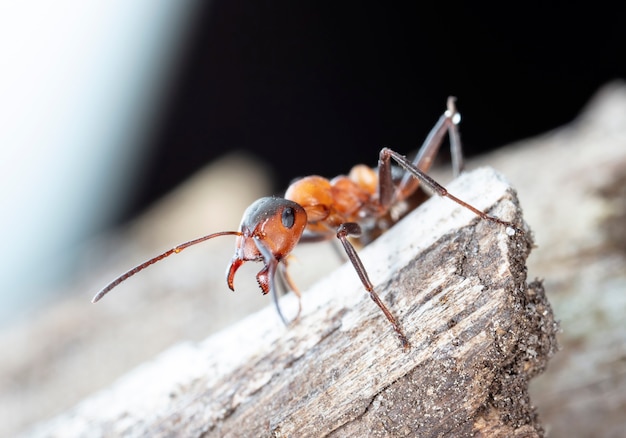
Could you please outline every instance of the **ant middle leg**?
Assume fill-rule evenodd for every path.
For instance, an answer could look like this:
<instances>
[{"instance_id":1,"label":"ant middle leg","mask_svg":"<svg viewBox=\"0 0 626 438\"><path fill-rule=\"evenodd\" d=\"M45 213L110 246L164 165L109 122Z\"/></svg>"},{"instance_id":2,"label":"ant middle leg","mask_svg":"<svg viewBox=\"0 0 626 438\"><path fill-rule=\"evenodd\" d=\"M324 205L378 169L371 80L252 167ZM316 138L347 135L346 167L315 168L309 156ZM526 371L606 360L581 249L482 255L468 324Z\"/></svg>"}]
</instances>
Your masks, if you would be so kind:
<instances>
[{"instance_id":1,"label":"ant middle leg","mask_svg":"<svg viewBox=\"0 0 626 438\"><path fill-rule=\"evenodd\" d=\"M382 311L392 326L405 350L410 349L410 343L402 331L396 319L382 301L374 289L374 287L370 280L366 270L357 252L347 238L350 236L359 236L361 233L361 227L356 223L349 222L340 225L337 232L337 237L341 242L348 257L370 297Z\"/></svg>"},{"instance_id":2,"label":"ant middle leg","mask_svg":"<svg viewBox=\"0 0 626 438\"><path fill-rule=\"evenodd\" d=\"M474 213L482 219L502 225L507 227L507 233L512 235L518 232L523 235L523 230L522 230L510 222L488 214L482 211L449 193L445 187L444 187L424 172L415 166L412 162L402 155L388 148L383 148L380 153L381 161L384 161L386 167L390 167L390 158L395 161L413 177L426 185L431 190L438 195L449 199Z\"/></svg>"}]
</instances>

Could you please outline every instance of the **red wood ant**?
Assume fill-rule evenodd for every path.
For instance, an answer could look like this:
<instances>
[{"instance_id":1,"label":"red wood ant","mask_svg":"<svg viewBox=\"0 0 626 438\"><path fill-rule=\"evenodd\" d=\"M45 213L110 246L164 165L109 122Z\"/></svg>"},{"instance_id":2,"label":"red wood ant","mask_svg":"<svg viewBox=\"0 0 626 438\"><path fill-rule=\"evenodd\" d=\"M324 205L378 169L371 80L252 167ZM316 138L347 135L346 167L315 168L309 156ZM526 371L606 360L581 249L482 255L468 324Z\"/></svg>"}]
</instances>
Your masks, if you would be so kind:
<instances>
[{"instance_id":1,"label":"red wood ant","mask_svg":"<svg viewBox=\"0 0 626 438\"><path fill-rule=\"evenodd\" d=\"M409 343L396 319L377 294L364 266L348 237L359 238L365 231L368 235L399 219L391 211L403 203L423 184L439 196L446 197L474 213L482 219L506 226L509 234L522 231L511 223L489 215L450 194L446 189L426 174L429 169L447 131L449 135L453 168L455 177L463 168L461 148L457 125L461 120L455 106L455 98L449 97L447 103L447 109L432 129L413 161L386 147L380 151L377 171L364 165L355 165L347 176L339 176L331 180L318 176L310 176L297 180L288 187L284 197L264 197L254 202L244 212L239 231L224 231L208 235L179 245L133 268L112 281L93 298L94 303L122 282L151 265L188 247L219 236L236 235L235 253L226 272L227 286L234 291L234 276L239 267L247 261L261 261L265 265L256 277L263 294L272 293L280 318L287 324L278 304L275 277L277 272L300 299L300 293L287 273L287 258L298 242L312 242L330 239L334 236L338 238L369 296L384 313L405 349L409 348ZM392 158L405 172L401 178L394 178L391 163Z\"/></svg>"}]
</instances>

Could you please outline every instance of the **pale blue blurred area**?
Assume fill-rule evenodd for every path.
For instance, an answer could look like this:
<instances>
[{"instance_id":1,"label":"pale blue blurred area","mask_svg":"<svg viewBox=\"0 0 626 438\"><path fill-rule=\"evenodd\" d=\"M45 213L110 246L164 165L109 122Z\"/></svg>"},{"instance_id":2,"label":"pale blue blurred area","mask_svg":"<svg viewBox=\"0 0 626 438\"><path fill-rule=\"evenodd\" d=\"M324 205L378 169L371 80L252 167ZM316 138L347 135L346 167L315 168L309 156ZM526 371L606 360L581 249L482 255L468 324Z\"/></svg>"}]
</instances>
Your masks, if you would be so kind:
<instances>
[{"instance_id":1,"label":"pale blue blurred area","mask_svg":"<svg viewBox=\"0 0 626 438\"><path fill-rule=\"evenodd\" d=\"M154 110L163 94L196 4L195 0L40 0L0 1L0 230L3 250L0 259L0 323L42 298L69 274L77 245L113 217L129 192L127 186L140 170L143 151L141 145L151 125Z\"/></svg>"}]
</instances>

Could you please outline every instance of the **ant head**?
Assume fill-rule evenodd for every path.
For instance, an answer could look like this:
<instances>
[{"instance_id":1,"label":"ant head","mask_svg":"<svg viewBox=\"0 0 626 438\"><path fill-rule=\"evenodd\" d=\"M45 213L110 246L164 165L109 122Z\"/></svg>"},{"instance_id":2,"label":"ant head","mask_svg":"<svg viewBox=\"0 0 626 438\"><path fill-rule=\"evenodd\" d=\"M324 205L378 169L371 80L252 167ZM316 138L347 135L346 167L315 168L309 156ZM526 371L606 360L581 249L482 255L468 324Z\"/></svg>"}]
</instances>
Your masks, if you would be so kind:
<instances>
[{"instance_id":1,"label":"ant head","mask_svg":"<svg viewBox=\"0 0 626 438\"><path fill-rule=\"evenodd\" d=\"M246 261L263 261L266 265L257 275L257 280L264 294L269 293L273 275L278 263L291 252L300 239L307 222L307 216L305 210L299 204L286 199L274 197L265 197L256 201L248 207L244 213L240 227L240 234L237 238L235 254L232 259L227 272L227 282L230 289L234 291L234 277L238 268Z\"/></svg>"}]
</instances>

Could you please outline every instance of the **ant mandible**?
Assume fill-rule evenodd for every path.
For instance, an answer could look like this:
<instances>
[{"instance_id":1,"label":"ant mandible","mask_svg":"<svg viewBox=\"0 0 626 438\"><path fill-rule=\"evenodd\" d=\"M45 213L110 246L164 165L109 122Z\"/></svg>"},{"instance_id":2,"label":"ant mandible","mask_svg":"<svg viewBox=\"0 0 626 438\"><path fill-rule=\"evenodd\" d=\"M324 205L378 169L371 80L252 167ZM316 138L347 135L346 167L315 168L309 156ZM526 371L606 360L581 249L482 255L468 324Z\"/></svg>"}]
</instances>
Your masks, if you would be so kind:
<instances>
[{"instance_id":1,"label":"ant mandible","mask_svg":"<svg viewBox=\"0 0 626 438\"><path fill-rule=\"evenodd\" d=\"M263 294L271 292L280 318L287 324L278 304L275 278L277 271L300 300L301 296L288 274L286 259L298 242L312 242L330 239L334 236L338 238L369 296L383 312L395 331L404 349L408 349L410 344L396 319L379 297L357 252L348 237L360 237L363 232L372 233L397 219L391 210L405 202L423 183L436 194L449 199L474 213L481 218L507 227L508 234L522 231L511 223L489 215L454 196L427 174L446 132L448 133L455 177L463 169L462 154L457 125L461 121L455 105L455 98L448 97L447 109L432 129L412 162L388 147L380 151L377 171L364 165L355 165L347 176L339 176L331 180L318 176L308 176L291 183L283 197L264 197L251 204L244 212L239 231L224 231L208 235L179 245L133 268L112 281L93 298L94 303L125 280L153 264L188 247L219 236L236 235L235 253L226 272L227 286L234 291L234 276L239 267L247 261L262 261L265 265L256 277ZM392 158L405 172L401 178L394 178L391 163Z\"/></svg>"}]
</instances>

